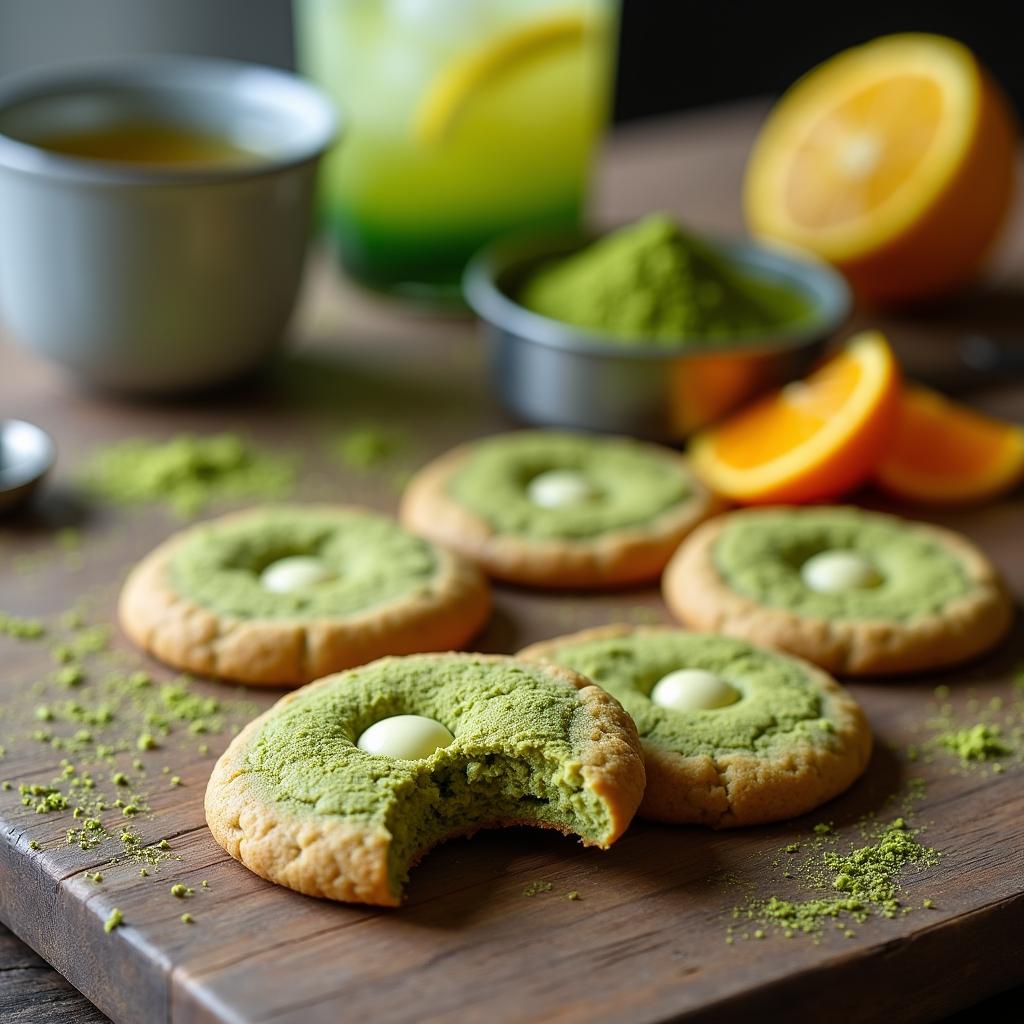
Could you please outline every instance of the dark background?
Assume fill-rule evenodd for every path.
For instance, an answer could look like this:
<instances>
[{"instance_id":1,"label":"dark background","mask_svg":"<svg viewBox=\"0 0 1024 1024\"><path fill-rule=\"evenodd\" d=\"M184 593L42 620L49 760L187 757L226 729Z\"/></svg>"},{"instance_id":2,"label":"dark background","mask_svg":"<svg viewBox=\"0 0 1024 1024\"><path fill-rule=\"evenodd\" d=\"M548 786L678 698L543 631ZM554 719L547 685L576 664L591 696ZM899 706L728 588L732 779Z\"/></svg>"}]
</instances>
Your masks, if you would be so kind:
<instances>
[{"instance_id":1,"label":"dark background","mask_svg":"<svg viewBox=\"0 0 1024 1024\"><path fill-rule=\"evenodd\" d=\"M792 0L624 0L616 110L620 121L762 94L778 94L809 68L843 48L888 32L922 30L949 34L969 44L1013 96L1019 112L1024 113L1024 4L1019 0L959 0L945 3L820 0L814 4ZM124 52L198 52L287 66L292 64L291 0L0 0L0 75L35 65Z\"/></svg>"},{"instance_id":2,"label":"dark background","mask_svg":"<svg viewBox=\"0 0 1024 1024\"><path fill-rule=\"evenodd\" d=\"M840 50L890 32L927 31L950 35L970 45L1012 98L1019 114L1024 119L1024 4L1017 0L960 0L952 3L882 2L875 0L822 1L816 4L767 0L624 0L619 73L616 94L616 118L623 120L762 94L779 94L803 72Z\"/></svg>"}]
</instances>

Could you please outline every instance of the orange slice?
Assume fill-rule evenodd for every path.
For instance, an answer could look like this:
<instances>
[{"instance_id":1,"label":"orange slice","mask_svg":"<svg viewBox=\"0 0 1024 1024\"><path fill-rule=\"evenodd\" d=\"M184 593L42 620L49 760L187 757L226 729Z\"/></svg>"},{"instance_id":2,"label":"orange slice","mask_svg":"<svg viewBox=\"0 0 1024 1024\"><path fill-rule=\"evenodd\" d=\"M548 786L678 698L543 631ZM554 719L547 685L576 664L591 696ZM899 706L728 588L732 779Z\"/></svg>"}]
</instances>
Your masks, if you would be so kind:
<instances>
[{"instance_id":1,"label":"orange slice","mask_svg":"<svg viewBox=\"0 0 1024 1024\"><path fill-rule=\"evenodd\" d=\"M722 423L696 435L691 445L694 469L714 491L741 503L806 502L837 497L863 483L875 468L897 412L900 384L899 368L883 334L873 331L859 334L803 381L798 381L760 399Z\"/></svg>"},{"instance_id":2,"label":"orange slice","mask_svg":"<svg viewBox=\"0 0 1024 1024\"><path fill-rule=\"evenodd\" d=\"M927 503L958 504L985 500L1009 491L1024 480L1024 428L986 416L915 384L907 387L901 398L893 434L876 471L876 480L881 487L898 497Z\"/></svg>"},{"instance_id":3,"label":"orange slice","mask_svg":"<svg viewBox=\"0 0 1024 1024\"><path fill-rule=\"evenodd\" d=\"M843 269L861 298L876 302L899 302L943 295L974 278L1005 220L1014 188L1016 127L1007 102L968 48L953 40L930 34L901 34L881 38L841 53L808 73L787 92L772 111L756 143L745 175L745 209L753 233L810 250Z\"/></svg>"}]
</instances>

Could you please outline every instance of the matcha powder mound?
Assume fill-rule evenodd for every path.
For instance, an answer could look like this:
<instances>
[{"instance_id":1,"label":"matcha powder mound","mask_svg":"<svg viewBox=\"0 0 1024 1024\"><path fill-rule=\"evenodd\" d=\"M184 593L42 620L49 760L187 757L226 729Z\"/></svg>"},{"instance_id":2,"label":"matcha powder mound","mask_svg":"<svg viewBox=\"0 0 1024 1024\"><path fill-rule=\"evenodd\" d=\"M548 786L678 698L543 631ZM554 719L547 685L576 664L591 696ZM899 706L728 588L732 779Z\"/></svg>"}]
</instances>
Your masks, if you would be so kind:
<instances>
[{"instance_id":1,"label":"matcha powder mound","mask_svg":"<svg viewBox=\"0 0 1024 1024\"><path fill-rule=\"evenodd\" d=\"M610 234L573 255L543 266L527 281L518 299L529 309L554 319L619 337L610 340L670 343L688 340L711 341L755 334L799 320L807 311L803 298L790 289L751 279L710 244L688 235L667 215L653 215Z\"/></svg>"},{"instance_id":2,"label":"matcha powder mound","mask_svg":"<svg viewBox=\"0 0 1024 1024\"><path fill-rule=\"evenodd\" d=\"M99 497L117 503L166 502L181 516L197 514L213 501L253 498L279 499L289 497L294 485L294 467L290 458L257 449L237 435L226 433L202 437L183 433L163 443L140 439L129 439L96 452L82 475L83 486Z\"/></svg>"}]
</instances>

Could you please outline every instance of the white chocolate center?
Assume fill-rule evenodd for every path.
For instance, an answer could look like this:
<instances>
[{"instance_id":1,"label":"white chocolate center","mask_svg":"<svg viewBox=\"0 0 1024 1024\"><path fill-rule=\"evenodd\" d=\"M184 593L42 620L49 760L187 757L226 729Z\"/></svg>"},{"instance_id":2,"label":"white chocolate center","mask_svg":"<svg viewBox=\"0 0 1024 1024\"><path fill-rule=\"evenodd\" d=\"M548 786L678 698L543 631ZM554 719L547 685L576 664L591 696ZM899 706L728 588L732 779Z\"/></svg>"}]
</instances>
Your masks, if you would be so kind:
<instances>
[{"instance_id":1,"label":"white chocolate center","mask_svg":"<svg viewBox=\"0 0 1024 1024\"><path fill-rule=\"evenodd\" d=\"M407 714L381 719L366 729L358 739L357 746L368 753L383 755L402 760L415 760L429 757L439 749L448 746L454 738L450 731L440 722L425 716Z\"/></svg>"},{"instance_id":2,"label":"white chocolate center","mask_svg":"<svg viewBox=\"0 0 1024 1024\"><path fill-rule=\"evenodd\" d=\"M801 568L801 573L804 583L811 589L820 593L833 594L878 586L882 581L882 576L870 561L856 552L836 549L820 552L806 561Z\"/></svg>"},{"instance_id":3,"label":"white chocolate center","mask_svg":"<svg viewBox=\"0 0 1024 1024\"><path fill-rule=\"evenodd\" d=\"M658 681L651 692L651 699L656 705L679 711L710 710L724 707L739 701L741 692L716 674L700 669L681 669L669 673Z\"/></svg>"},{"instance_id":4,"label":"white chocolate center","mask_svg":"<svg viewBox=\"0 0 1024 1024\"><path fill-rule=\"evenodd\" d=\"M527 489L528 498L536 505L545 508L557 508L575 504L581 504L591 500L596 496L596 490L587 478L580 472L573 470L550 470L539 474L528 482Z\"/></svg>"},{"instance_id":5,"label":"white chocolate center","mask_svg":"<svg viewBox=\"0 0 1024 1024\"><path fill-rule=\"evenodd\" d=\"M263 588L274 593L291 593L309 588L334 578L334 574L320 559L310 556L290 556L278 560L265 567L260 576L260 582Z\"/></svg>"}]
</instances>

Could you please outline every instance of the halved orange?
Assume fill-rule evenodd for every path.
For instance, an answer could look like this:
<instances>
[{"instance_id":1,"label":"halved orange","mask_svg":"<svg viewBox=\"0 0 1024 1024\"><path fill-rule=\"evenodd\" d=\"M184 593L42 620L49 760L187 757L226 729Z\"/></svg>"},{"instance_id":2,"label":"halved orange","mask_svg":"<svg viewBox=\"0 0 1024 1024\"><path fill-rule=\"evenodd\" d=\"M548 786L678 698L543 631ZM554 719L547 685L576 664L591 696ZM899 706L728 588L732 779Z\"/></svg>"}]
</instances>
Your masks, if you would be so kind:
<instances>
[{"instance_id":1,"label":"halved orange","mask_svg":"<svg viewBox=\"0 0 1024 1024\"><path fill-rule=\"evenodd\" d=\"M763 398L721 423L695 436L690 446L696 473L717 493L741 503L807 502L838 497L864 482L874 470L893 425L899 400L900 370L887 341L879 331L861 332L803 381L794 382Z\"/></svg>"},{"instance_id":2,"label":"halved orange","mask_svg":"<svg viewBox=\"0 0 1024 1024\"><path fill-rule=\"evenodd\" d=\"M813 251L843 270L862 299L878 303L924 299L953 291L975 276L1007 216L1014 188L1016 125L1005 98L968 48L943 36L915 33L887 36L843 52L808 73L787 92L772 111L756 143L745 175L745 209L753 233Z\"/></svg>"},{"instance_id":3,"label":"halved orange","mask_svg":"<svg viewBox=\"0 0 1024 1024\"><path fill-rule=\"evenodd\" d=\"M892 436L876 471L876 481L885 490L903 499L938 504L962 504L985 500L1009 491L1024 479L1024 428L986 416L919 385L910 385L903 391Z\"/></svg>"}]
</instances>

